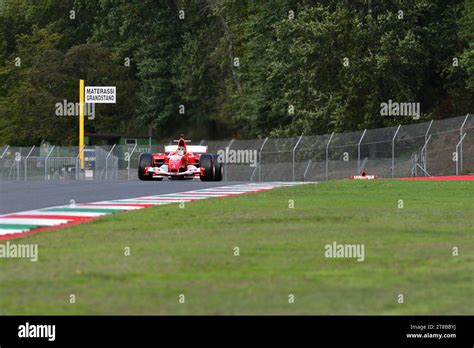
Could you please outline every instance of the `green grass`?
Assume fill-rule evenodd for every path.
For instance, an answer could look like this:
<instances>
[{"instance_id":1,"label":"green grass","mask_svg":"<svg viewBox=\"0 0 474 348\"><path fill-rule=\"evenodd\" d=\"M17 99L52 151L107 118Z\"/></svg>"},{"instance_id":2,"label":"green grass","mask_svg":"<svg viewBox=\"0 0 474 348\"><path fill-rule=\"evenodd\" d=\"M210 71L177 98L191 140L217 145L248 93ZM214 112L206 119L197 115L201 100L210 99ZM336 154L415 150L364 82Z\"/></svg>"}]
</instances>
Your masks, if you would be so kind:
<instances>
[{"instance_id":1,"label":"green grass","mask_svg":"<svg viewBox=\"0 0 474 348\"><path fill-rule=\"evenodd\" d=\"M474 314L474 182L416 182L381 180L377 181L341 181L277 189L263 193L187 203L183 210L177 205L162 206L105 217L91 223L38 234L11 241L17 243L38 243L40 259L36 263L23 259L0 259L0 314L470 314ZM365 244L365 260L324 258L324 246L333 242ZM69 294L76 294L76 304L69 304ZM289 293L295 294L295 304L288 304ZM451 255L453 246L459 247L459 256ZM131 247L131 256L124 256L124 247ZM177 297L185 293L185 304L180 304ZM404 294L404 304L397 303L397 296ZM240 256L233 256L235 246L240 247ZM404 204L404 209L397 208L400 198ZM289 208L289 200L294 200L294 209Z\"/></svg>"}]
</instances>

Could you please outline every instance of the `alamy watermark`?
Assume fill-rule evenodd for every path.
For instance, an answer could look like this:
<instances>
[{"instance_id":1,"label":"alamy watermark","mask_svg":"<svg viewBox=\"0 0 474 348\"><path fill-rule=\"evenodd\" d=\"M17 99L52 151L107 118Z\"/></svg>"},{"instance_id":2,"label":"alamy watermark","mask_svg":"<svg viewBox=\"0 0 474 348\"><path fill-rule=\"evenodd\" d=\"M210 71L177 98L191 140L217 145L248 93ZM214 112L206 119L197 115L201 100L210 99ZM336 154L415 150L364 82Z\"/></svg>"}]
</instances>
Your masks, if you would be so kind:
<instances>
[{"instance_id":1,"label":"alamy watermark","mask_svg":"<svg viewBox=\"0 0 474 348\"><path fill-rule=\"evenodd\" d=\"M245 150L240 149L238 150L231 149L227 147L223 150L217 150L218 158L219 163L239 164L249 164L251 168L257 166L258 156L258 151L249 149Z\"/></svg>"},{"instance_id":2,"label":"alamy watermark","mask_svg":"<svg viewBox=\"0 0 474 348\"><path fill-rule=\"evenodd\" d=\"M64 100L55 104L55 116L69 116L78 117L80 113L80 102L73 103L75 102L69 102L66 100ZM95 103L84 103L84 116L91 120L95 120Z\"/></svg>"},{"instance_id":3,"label":"alamy watermark","mask_svg":"<svg viewBox=\"0 0 474 348\"><path fill-rule=\"evenodd\" d=\"M382 102L380 105L380 116L407 116L411 117L415 120L420 119L420 102L401 102L393 101L389 98L388 102Z\"/></svg>"},{"instance_id":4,"label":"alamy watermark","mask_svg":"<svg viewBox=\"0 0 474 348\"><path fill-rule=\"evenodd\" d=\"M18 338L46 338L49 342L55 341L56 335L56 325L43 325L31 324L27 321L26 323L18 327Z\"/></svg>"},{"instance_id":5,"label":"alamy watermark","mask_svg":"<svg viewBox=\"0 0 474 348\"><path fill-rule=\"evenodd\" d=\"M0 258L23 258L30 259L31 262L36 262L38 259L38 244L13 244L7 241L5 244L0 244Z\"/></svg>"},{"instance_id":6,"label":"alamy watermark","mask_svg":"<svg viewBox=\"0 0 474 348\"><path fill-rule=\"evenodd\" d=\"M358 262L363 262L365 259L365 244L339 244L334 241L330 244L325 244L325 258L356 258Z\"/></svg>"}]
</instances>

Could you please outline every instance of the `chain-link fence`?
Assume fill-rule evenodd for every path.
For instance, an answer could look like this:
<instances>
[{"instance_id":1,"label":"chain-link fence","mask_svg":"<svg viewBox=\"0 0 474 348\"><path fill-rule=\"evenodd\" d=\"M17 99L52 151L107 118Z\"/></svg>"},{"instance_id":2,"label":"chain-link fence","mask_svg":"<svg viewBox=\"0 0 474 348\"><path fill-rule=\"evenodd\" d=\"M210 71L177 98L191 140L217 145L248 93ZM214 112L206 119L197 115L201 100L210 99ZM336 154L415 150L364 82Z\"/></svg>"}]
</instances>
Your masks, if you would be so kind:
<instances>
[{"instance_id":1,"label":"chain-link fence","mask_svg":"<svg viewBox=\"0 0 474 348\"><path fill-rule=\"evenodd\" d=\"M348 178L363 171L383 177L400 177L465 174L474 172L474 116L469 114L464 116L422 123L385 128L343 133L289 138L266 138L251 140L239 140L196 142L207 145L209 153L220 154L224 161L224 181L317 181ZM163 152L165 144L150 147L137 145L87 146L85 148L52 146L14 147L6 145L0 147L0 180L137 180L138 160L140 154L146 152ZM84 156L84 170L80 170L80 151Z\"/></svg>"}]
</instances>

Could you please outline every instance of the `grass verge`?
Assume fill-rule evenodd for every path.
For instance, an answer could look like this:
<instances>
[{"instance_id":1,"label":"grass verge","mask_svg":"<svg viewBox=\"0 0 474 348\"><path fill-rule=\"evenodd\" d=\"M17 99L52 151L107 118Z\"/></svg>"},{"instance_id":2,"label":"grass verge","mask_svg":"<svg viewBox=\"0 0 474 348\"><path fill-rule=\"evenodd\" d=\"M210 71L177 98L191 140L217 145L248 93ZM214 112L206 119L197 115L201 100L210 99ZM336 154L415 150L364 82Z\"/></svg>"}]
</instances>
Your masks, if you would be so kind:
<instances>
[{"instance_id":1,"label":"grass verge","mask_svg":"<svg viewBox=\"0 0 474 348\"><path fill-rule=\"evenodd\" d=\"M177 205L162 206L104 217L90 223L38 234L15 240L9 243L39 245L39 261L34 263L24 259L0 259L0 314L470 314L474 314L474 199L474 182L440 182L382 180L369 182L339 181L276 189L263 193L186 203L184 210ZM325 245L333 243L364 244L365 258L363 263L351 258L325 258ZM179 303L179 294L185 294L185 304ZM70 304L70 294L75 294L76 304ZM405 303L398 303L398 294L403 294ZM453 247L459 248L459 256L453 256ZM289 304L289 294L294 294L295 302ZM235 247L239 248L240 256L234 256ZM125 248L130 248L130 256L125 256Z\"/></svg>"}]
</instances>

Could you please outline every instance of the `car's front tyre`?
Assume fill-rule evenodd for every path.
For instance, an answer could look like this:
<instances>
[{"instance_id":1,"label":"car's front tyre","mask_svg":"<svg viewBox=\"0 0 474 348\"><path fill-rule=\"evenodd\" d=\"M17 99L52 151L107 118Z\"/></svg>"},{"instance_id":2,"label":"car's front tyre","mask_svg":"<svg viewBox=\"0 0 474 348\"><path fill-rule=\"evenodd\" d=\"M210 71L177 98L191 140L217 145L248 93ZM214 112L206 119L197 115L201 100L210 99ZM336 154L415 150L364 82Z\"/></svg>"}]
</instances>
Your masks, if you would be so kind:
<instances>
[{"instance_id":1,"label":"car's front tyre","mask_svg":"<svg viewBox=\"0 0 474 348\"><path fill-rule=\"evenodd\" d=\"M213 159L214 165L214 181L222 181L223 175L223 168L222 161L219 157L219 155L214 155Z\"/></svg>"},{"instance_id":2,"label":"car's front tyre","mask_svg":"<svg viewBox=\"0 0 474 348\"><path fill-rule=\"evenodd\" d=\"M202 154L200 158L200 167L204 169L204 174L200 176L201 181L212 181L214 178L214 162L212 156L208 154Z\"/></svg>"},{"instance_id":3,"label":"car's front tyre","mask_svg":"<svg viewBox=\"0 0 474 348\"><path fill-rule=\"evenodd\" d=\"M153 177L149 174L145 174L145 168L147 167L151 167L153 163L153 159L152 154L148 153L142 153L139 158L138 171L138 177L139 179L145 181L153 179L151 178Z\"/></svg>"}]
</instances>

